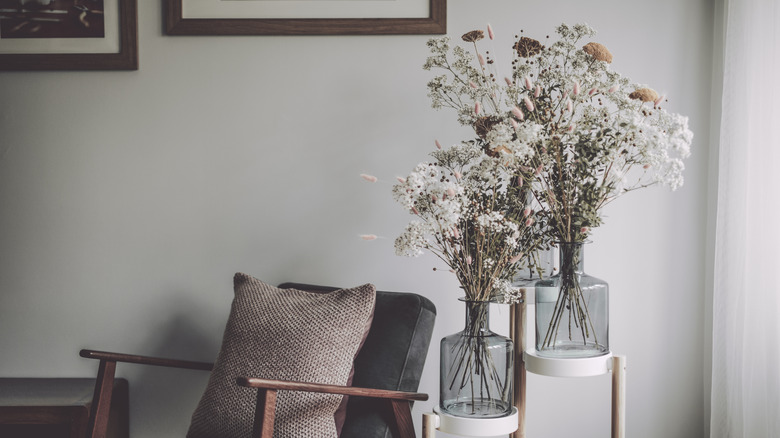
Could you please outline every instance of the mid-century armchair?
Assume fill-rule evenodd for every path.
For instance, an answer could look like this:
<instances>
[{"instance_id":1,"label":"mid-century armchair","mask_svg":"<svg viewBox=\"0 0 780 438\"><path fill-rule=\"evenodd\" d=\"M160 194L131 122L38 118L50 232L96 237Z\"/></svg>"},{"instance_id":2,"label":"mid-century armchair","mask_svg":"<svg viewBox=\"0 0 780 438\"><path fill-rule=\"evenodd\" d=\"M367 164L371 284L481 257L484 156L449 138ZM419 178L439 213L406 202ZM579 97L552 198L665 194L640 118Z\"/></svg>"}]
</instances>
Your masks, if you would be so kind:
<instances>
[{"instance_id":1,"label":"mid-century armchair","mask_svg":"<svg viewBox=\"0 0 780 438\"><path fill-rule=\"evenodd\" d=\"M416 294L377 291L373 319L358 355L354 359L354 374L351 386L334 385L266 379L243 375L234 376L235 386L256 390L252 437L272 438L274 429L279 391L302 391L349 396L346 406L346 415L339 438L415 438L411 412L411 402L428 400L426 394L416 393L431 337L436 312L434 306L428 299ZM106 432L116 364L120 362L209 371L215 366L210 363L165 359L82 349L80 356L100 360L87 438L103 438ZM337 290L337 288L291 283L285 283L278 288L325 293Z\"/></svg>"}]
</instances>

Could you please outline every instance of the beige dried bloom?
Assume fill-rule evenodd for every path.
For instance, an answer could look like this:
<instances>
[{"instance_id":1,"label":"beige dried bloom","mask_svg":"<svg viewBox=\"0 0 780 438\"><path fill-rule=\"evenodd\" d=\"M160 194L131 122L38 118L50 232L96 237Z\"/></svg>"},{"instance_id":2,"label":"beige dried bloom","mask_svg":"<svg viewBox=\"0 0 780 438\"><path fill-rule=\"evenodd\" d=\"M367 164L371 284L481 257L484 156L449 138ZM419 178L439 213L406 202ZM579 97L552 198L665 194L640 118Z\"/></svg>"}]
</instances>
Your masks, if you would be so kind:
<instances>
[{"instance_id":1,"label":"beige dried bloom","mask_svg":"<svg viewBox=\"0 0 780 438\"><path fill-rule=\"evenodd\" d=\"M539 54L545 47L538 41L534 39L526 37L521 37L515 44L513 47L517 52L520 57L527 58Z\"/></svg>"},{"instance_id":2,"label":"beige dried bloom","mask_svg":"<svg viewBox=\"0 0 780 438\"><path fill-rule=\"evenodd\" d=\"M582 47L584 51L595 58L596 60L603 61L607 63L612 63L613 56L605 46L599 43L591 42Z\"/></svg>"},{"instance_id":3,"label":"beige dried bloom","mask_svg":"<svg viewBox=\"0 0 780 438\"><path fill-rule=\"evenodd\" d=\"M474 30L462 35L462 40L466 42L475 42L480 40L484 38L484 32L481 30Z\"/></svg>"},{"instance_id":4,"label":"beige dried bloom","mask_svg":"<svg viewBox=\"0 0 780 438\"><path fill-rule=\"evenodd\" d=\"M643 102L652 102L656 101L659 97L657 92L649 88L641 88L629 94L629 98L637 100L641 100Z\"/></svg>"},{"instance_id":5,"label":"beige dried bloom","mask_svg":"<svg viewBox=\"0 0 780 438\"><path fill-rule=\"evenodd\" d=\"M487 134L492 130L495 125L501 122L500 118L487 116L488 117L481 117L476 120L473 125L475 131L480 138L485 139L487 138Z\"/></svg>"}]
</instances>

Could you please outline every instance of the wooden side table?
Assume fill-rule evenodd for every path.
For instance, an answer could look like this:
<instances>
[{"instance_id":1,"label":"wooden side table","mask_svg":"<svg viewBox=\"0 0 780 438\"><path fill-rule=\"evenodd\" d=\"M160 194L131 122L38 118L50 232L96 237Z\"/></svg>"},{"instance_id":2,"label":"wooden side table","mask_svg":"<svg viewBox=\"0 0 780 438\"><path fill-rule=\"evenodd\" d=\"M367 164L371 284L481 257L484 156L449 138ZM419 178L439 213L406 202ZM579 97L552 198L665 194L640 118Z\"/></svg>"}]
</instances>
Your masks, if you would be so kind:
<instances>
[{"instance_id":1,"label":"wooden side table","mask_svg":"<svg viewBox=\"0 0 780 438\"><path fill-rule=\"evenodd\" d=\"M95 388L95 379L83 378L0 378L0 437L7 438L83 438L86 433L91 405ZM129 438L128 405L128 384L126 379L115 379L111 411L107 436L113 438Z\"/></svg>"}]
</instances>

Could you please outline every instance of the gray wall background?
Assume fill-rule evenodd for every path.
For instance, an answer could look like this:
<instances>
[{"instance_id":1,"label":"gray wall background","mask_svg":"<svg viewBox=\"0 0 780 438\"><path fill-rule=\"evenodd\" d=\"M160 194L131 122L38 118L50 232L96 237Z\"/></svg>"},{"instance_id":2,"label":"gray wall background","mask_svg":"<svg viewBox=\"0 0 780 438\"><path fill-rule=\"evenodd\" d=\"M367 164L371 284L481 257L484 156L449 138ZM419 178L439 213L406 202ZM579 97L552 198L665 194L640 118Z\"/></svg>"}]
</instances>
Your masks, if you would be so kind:
<instances>
[{"instance_id":1,"label":"gray wall background","mask_svg":"<svg viewBox=\"0 0 780 438\"><path fill-rule=\"evenodd\" d=\"M202 360L215 358L232 296L232 274L240 270L272 283L294 281L346 286L372 282L382 289L420 292L436 302L439 312L434 339L462 329L463 312L453 276L430 269L438 264L432 255L413 260L395 256L391 244L410 218L390 198L393 177L407 173L432 150L434 138L448 145L471 135L456 124L453 112L431 110L424 88L432 73L422 71L428 36L234 37L170 37L163 35L160 2L139 1L140 71L130 72L0 72L0 376L94 376L96 363L77 357L80 347ZM587 251L586 271L611 283L611 349L628 357L627 432L632 438L705 436L709 358L705 356L705 265L714 3L706 0L509 1L448 1L448 30L453 37L491 23L497 34L494 55L508 60L515 33L545 38L560 23L586 22L599 30L598 38L615 56L612 68L669 96L668 109L688 115L696 136L684 187L675 194L656 187L630 194L606 209L606 224L595 232ZM527 399L528 437L609 436L610 378L558 379L529 375ZM118 372L131 381L132 437L182 436L207 378L203 374L125 365ZM415 404L415 419L433 407L438 389L438 344L433 342L420 391L432 394L430 402ZM495 327L506 330L507 309L495 310ZM357 176L364 171L382 180L371 186ZM368 243L357 238L366 232L383 237Z\"/></svg>"}]
</instances>

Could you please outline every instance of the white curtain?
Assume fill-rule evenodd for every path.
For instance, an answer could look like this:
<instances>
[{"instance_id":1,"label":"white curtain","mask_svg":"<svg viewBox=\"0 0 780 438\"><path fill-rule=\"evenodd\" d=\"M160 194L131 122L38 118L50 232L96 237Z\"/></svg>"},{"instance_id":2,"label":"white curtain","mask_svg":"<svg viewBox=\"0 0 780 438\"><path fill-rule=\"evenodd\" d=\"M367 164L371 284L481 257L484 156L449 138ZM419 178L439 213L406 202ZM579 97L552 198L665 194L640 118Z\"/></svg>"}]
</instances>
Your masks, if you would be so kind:
<instances>
[{"instance_id":1,"label":"white curtain","mask_svg":"<svg viewBox=\"0 0 780 438\"><path fill-rule=\"evenodd\" d=\"M726 0L723 94L720 138L713 306L713 364L711 414L711 438L780 438L780 0Z\"/></svg>"}]
</instances>

